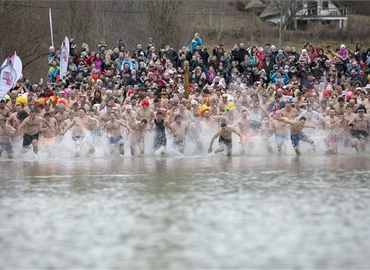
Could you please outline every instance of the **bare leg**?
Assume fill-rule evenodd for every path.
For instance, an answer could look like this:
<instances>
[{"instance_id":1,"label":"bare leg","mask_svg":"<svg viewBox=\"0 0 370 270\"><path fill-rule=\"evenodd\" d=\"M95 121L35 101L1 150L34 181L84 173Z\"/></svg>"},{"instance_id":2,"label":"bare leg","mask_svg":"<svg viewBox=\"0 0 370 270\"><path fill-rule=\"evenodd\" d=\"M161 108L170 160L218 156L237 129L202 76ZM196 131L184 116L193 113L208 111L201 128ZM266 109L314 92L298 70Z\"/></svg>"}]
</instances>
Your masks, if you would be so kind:
<instances>
[{"instance_id":1,"label":"bare leg","mask_svg":"<svg viewBox=\"0 0 370 270\"><path fill-rule=\"evenodd\" d=\"M113 155L114 153L115 147L112 143L110 146L110 154Z\"/></svg>"},{"instance_id":2,"label":"bare leg","mask_svg":"<svg viewBox=\"0 0 370 270\"><path fill-rule=\"evenodd\" d=\"M339 143L335 142L332 144L332 148L333 154L337 154L338 152L338 144Z\"/></svg>"},{"instance_id":3,"label":"bare leg","mask_svg":"<svg viewBox=\"0 0 370 270\"><path fill-rule=\"evenodd\" d=\"M35 140L32 140L33 151L35 155L36 154L37 156L38 152L38 141L34 139Z\"/></svg>"},{"instance_id":4,"label":"bare leg","mask_svg":"<svg viewBox=\"0 0 370 270\"><path fill-rule=\"evenodd\" d=\"M89 150L90 155L91 154L95 153L95 147L92 145L90 145Z\"/></svg>"},{"instance_id":5,"label":"bare leg","mask_svg":"<svg viewBox=\"0 0 370 270\"><path fill-rule=\"evenodd\" d=\"M223 151L225 150L225 146L224 143L221 143L217 149L216 149L214 153L224 152Z\"/></svg>"},{"instance_id":6,"label":"bare leg","mask_svg":"<svg viewBox=\"0 0 370 270\"><path fill-rule=\"evenodd\" d=\"M361 149L362 151L366 151L366 139L361 139L360 142Z\"/></svg>"},{"instance_id":7,"label":"bare leg","mask_svg":"<svg viewBox=\"0 0 370 270\"><path fill-rule=\"evenodd\" d=\"M119 145L119 149L120 155L122 155L123 157L124 153L124 145L120 144L122 145Z\"/></svg>"},{"instance_id":8,"label":"bare leg","mask_svg":"<svg viewBox=\"0 0 370 270\"><path fill-rule=\"evenodd\" d=\"M241 144L241 154L244 155L245 155L245 149L246 145L245 147L246 143L245 142Z\"/></svg>"},{"instance_id":9,"label":"bare leg","mask_svg":"<svg viewBox=\"0 0 370 270\"><path fill-rule=\"evenodd\" d=\"M277 140L277 147L278 153L281 153L282 149L283 141L281 140Z\"/></svg>"},{"instance_id":10,"label":"bare leg","mask_svg":"<svg viewBox=\"0 0 370 270\"><path fill-rule=\"evenodd\" d=\"M140 151L140 155L138 156L143 156L144 154L145 144L144 146L144 141L143 140L139 142L138 145Z\"/></svg>"},{"instance_id":11,"label":"bare leg","mask_svg":"<svg viewBox=\"0 0 370 270\"><path fill-rule=\"evenodd\" d=\"M358 152L358 148L357 144L358 144L356 139L352 139L351 142L351 147L356 149L357 153Z\"/></svg>"}]
</instances>

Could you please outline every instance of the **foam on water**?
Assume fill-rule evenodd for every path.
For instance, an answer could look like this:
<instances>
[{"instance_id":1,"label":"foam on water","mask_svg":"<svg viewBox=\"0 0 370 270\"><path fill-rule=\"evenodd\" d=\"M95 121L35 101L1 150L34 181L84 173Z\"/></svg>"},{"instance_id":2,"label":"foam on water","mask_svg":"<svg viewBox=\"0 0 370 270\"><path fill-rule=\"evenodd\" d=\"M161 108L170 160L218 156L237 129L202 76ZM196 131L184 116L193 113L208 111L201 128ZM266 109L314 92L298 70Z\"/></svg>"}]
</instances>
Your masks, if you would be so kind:
<instances>
[{"instance_id":1,"label":"foam on water","mask_svg":"<svg viewBox=\"0 0 370 270\"><path fill-rule=\"evenodd\" d=\"M98 136L87 135L81 142L74 142L70 131L52 145L46 145L39 141L39 153L35 158L30 147L24 154L22 150L21 141L17 141L14 145L14 159L32 160L37 159L59 158L63 159L78 158L121 158L118 152L118 146L113 155L110 154L110 146L106 134ZM208 127L208 128L203 127L201 140L197 143L191 139L187 137L184 154L180 154L173 144L173 138L166 130L167 136L167 145L165 155L161 154L161 149L155 152L152 147L154 135L153 132L147 132L145 136L145 152L144 156L166 157L187 156L185 157L209 156L208 149L211 138L217 131L217 129ZM327 151L324 141L327 135L326 131L311 131L307 134L315 141L316 148L315 152L309 143L304 142L300 142L300 147L302 155L308 155L312 156L319 155L325 155ZM253 136L245 145L245 156L269 156L272 154L267 151L264 140L261 136ZM272 155L295 155L290 139L284 141L282 153L278 153L275 139L272 135L268 141L273 150ZM238 143L240 141L237 135L233 134L233 156L240 156L242 152L242 144ZM124 140L125 158L131 157L130 146L130 135L123 133ZM339 154L356 154L356 150L350 147L345 147L339 141ZM213 144L213 151L218 147L218 137ZM89 153L90 145L94 145L95 153ZM225 152L210 156L227 156ZM138 156L139 149L135 145L135 156ZM5 151L0 159L2 160L7 159Z\"/></svg>"}]
</instances>

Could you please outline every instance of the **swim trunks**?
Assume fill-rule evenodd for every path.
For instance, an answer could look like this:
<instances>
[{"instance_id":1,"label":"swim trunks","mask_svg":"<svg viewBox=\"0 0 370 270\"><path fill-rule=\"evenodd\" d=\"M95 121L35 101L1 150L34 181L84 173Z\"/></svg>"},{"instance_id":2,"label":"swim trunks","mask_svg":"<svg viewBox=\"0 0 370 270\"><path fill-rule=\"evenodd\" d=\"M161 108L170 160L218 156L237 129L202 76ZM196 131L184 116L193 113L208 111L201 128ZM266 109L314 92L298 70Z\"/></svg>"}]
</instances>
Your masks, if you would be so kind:
<instances>
[{"instance_id":1,"label":"swim trunks","mask_svg":"<svg viewBox=\"0 0 370 270\"><path fill-rule=\"evenodd\" d=\"M232 148L232 139L226 139L221 136L219 136L219 144L224 143L228 150L231 150Z\"/></svg>"},{"instance_id":2,"label":"swim trunks","mask_svg":"<svg viewBox=\"0 0 370 270\"><path fill-rule=\"evenodd\" d=\"M307 141L308 139L307 135L306 135L302 132L298 133L300 134L295 135L291 135L291 137L290 137L293 147L295 148L299 146L299 141Z\"/></svg>"},{"instance_id":3,"label":"swim trunks","mask_svg":"<svg viewBox=\"0 0 370 270\"><path fill-rule=\"evenodd\" d=\"M185 141L184 140L180 140L178 141L174 141L173 143L175 147L185 147Z\"/></svg>"},{"instance_id":4,"label":"swim trunks","mask_svg":"<svg viewBox=\"0 0 370 270\"><path fill-rule=\"evenodd\" d=\"M1 143L0 141L0 147L1 147L8 153L13 153L13 147L11 143Z\"/></svg>"},{"instance_id":5,"label":"swim trunks","mask_svg":"<svg viewBox=\"0 0 370 270\"><path fill-rule=\"evenodd\" d=\"M123 138L120 134L119 136L113 136L109 137L109 143L112 145L117 145L122 146L124 145Z\"/></svg>"},{"instance_id":6,"label":"swim trunks","mask_svg":"<svg viewBox=\"0 0 370 270\"><path fill-rule=\"evenodd\" d=\"M33 135L30 135L26 133L24 133L23 138L23 147L31 145L33 140L37 140L38 142L39 138L39 132Z\"/></svg>"},{"instance_id":7,"label":"swim trunks","mask_svg":"<svg viewBox=\"0 0 370 270\"><path fill-rule=\"evenodd\" d=\"M368 136L368 132L367 132L363 130L351 130L351 133L352 137L360 140L363 139L361 140L366 140L366 139Z\"/></svg>"}]
</instances>

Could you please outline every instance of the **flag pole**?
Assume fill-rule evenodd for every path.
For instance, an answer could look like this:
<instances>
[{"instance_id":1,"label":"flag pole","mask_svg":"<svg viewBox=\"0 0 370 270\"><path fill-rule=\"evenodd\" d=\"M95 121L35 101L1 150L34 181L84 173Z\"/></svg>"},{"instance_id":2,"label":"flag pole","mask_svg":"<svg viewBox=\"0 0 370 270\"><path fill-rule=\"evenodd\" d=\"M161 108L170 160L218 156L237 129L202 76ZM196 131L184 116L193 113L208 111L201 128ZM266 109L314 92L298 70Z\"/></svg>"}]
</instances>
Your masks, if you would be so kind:
<instances>
[{"instance_id":1,"label":"flag pole","mask_svg":"<svg viewBox=\"0 0 370 270\"><path fill-rule=\"evenodd\" d=\"M49 8L49 20L50 26L51 42L51 43L54 48L53 33L53 28L52 19L52 15L51 8Z\"/></svg>"},{"instance_id":2,"label":"flag pole","mask_svg":"<svg viewBox=\"0 0 370 270\"><path fill-rule=\"evenodd\" d=\"M184 79L185 97L187 99L188 99L190 94L189 79L189 67L188 63L185 63L185 68Z\"/></svg>"}]
</instances>

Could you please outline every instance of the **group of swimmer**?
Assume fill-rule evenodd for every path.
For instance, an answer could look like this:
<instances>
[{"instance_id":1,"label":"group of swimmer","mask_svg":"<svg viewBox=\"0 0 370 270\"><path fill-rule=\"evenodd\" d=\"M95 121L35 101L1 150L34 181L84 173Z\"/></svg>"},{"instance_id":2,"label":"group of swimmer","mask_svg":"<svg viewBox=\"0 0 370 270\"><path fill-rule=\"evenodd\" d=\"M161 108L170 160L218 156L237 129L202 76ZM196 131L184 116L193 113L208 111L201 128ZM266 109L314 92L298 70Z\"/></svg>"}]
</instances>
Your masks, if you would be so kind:
<instances>
[{"instance_id":1,"label":"group of swimmer","mask_svg":"<svg viewBox=\"0 0 370 270\"><path fill-rule=\"evenodd\" d=\"M99 138L106 136L112 155L117 150L120 155L124 155L125 143L129 144L131 155L135 155L138 147L140 156L144 155L147 133L153 133L153 150L165 154L167 145L167 136L171 136L174 148L183 155L188 142L194 142L198 151L203 151L203 141L209 141L208 153L217 153L225 151L228 156L232 155L233 133L240 138L241 154L245 154L246 148L252 148L255 144L253 137L260 137L268 152L274 151L269 139L274 137L278 154L282 152L284 144L290 139L296 154L300 156L300 141L308 142L314 151L316 146L313 140L304 129L312 129L323 130L327 135L325 141L328 153L334 154L338 153L338 146L341 142L345 147L350 146L357 150L365 151L370 123L366 108L370 103L370 92L361 105L347 103L340 97L336 100L330 99L326 108L315 108L317 101L302 105L300 99L277 95L274 101L266 100L261 87L244 91L254 91L254 98L245 103L238 89L224 93L219 91L202 93L195 92L186 99L181 93L170 99L164 92L158 97L148 94L139 101L134 93L122 100L121 104L114 103L110 98L104 107L93 105L82 95L77 95L76 100L58 104L48 103L41 106L29 98L26 104L14 102L16 98L7 102L3 98L0 102L0 153L5 151L11 159L16 138L23 139L22 145L25 150L31 146L36 156L39 150L39 143L49 145L61 143L63 136L70 133L77 146L86 140L87 136ZM100 140L88 141L89 153L93 153ZM213 152L213 143L218 138L219 145ZM276 109L268 110L272 103L277 104ZM284 101L283 109L279 104Z\"/></svg>"}]
</instances>

